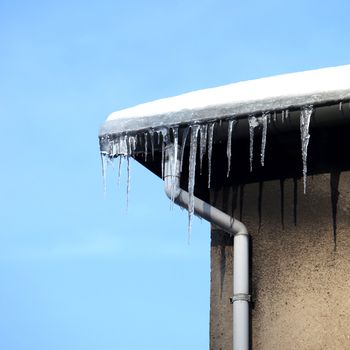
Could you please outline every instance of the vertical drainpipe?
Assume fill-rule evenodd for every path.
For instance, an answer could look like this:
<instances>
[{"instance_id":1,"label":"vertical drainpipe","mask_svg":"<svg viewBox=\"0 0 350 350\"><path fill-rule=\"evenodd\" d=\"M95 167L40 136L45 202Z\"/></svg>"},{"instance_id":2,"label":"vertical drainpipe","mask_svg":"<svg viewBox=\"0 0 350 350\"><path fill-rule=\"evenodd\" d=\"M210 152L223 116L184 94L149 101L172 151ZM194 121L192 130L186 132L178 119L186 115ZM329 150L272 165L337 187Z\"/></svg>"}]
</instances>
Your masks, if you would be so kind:
<instances>
[{"instance_id":1,"label":"vertical drainpipe","mask_svg":"<svg viewBox=\"0 0 350 350\"><path fill-rule=\"evenodd\" d=\"M233 295L232 299L233 307L233 350L249 350L249 329L250 325L249 314L250 307L249 306L250 299L249 290L249 234L244 224L216 208L196 197L194 199L194 210L195 214L205 219L216 226L234 236L234 251L233 274ZM166 146L165 155L165 164L164 177L165 191L168 197L183 208L187 209L189 201L189 193L180 188L180 174L179 159L175 162L175 148L173 144ZM178 158L182 152L177 152Z\"/></svg>"},{"instance_id":2,"label":"vertical drainpipe","mask_svg":"<svg viewBox=\"0 0 350 350\"><path fill-rule=\"evenodd\" d=\"M247 232L245 233L236 233L234 236L234 250L233 273L233 295L232 299L233 307L233 350L248 350L249 348L249 304L250 300L249 287L249 237Z\"/></svg>"}]
</instances>

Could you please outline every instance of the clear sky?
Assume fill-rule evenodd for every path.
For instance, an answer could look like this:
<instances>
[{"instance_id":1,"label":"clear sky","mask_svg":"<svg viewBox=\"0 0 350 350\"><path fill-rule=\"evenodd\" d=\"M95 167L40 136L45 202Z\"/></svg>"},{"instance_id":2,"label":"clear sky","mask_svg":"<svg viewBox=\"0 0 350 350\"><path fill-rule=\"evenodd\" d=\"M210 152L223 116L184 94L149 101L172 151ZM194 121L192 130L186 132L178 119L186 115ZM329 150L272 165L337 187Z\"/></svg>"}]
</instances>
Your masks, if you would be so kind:
<instances>
[{"instance_id":1,"label":"clear sky","mask_svg":"<svg viewBox=\"0 0 350 350\"><path fill-rule=\"evenodd\" d=\"M144 102L193 90L276 74L350 63L350 3L344 0L242 1L207 0L195 1L106 1L32 1L0 0L0 114L1 118L0 229L0 349L12 350L167 349L208 349L210 264L209 257L209 224L195 219L191 242L187 245L187 214L176 208L171 211L160 180L133 162L129 209L126 213L125 183L116 189L115 177L109 176L107 195L104 199L97 137L99 126L110 112Z\"/></svg>"}]
</instances>

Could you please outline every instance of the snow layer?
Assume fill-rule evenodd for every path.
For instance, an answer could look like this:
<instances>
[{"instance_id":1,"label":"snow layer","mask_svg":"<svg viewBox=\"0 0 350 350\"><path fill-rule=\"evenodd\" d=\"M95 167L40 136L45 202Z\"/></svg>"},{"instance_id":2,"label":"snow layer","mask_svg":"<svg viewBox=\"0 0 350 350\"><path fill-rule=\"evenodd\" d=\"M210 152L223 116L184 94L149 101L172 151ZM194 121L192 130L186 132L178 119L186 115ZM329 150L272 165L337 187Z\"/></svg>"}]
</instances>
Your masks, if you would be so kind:
<instances>
[{"instance_id":1,"label":"snow layer","mask_svg":"<svg viewBox=\"0 0 350 350\"><path fill-rule=\"evenodd\" d=\"M203 122L230 116L260 113L268 111L281 110L308 105L314 105L346 99L350 99L350 65L340 66L309 71L282 75L254 80L240 82L219 87L195 91L177 96L154 101L118 111L111 114L101 128L100 135L125 132L135 132L145 129L189 123L194 121Z\"/></svg>"}]
</instances>

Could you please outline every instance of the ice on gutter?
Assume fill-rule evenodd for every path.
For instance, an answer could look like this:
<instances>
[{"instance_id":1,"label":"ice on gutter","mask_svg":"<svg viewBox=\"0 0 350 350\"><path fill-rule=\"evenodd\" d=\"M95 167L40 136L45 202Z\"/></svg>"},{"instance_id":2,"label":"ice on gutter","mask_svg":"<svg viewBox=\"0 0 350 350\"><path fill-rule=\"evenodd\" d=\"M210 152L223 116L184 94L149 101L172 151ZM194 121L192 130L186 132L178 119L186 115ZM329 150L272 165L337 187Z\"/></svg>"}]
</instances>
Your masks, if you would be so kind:
<instances>
[{"instance_id":1,"label":"ice on gutter","mask_svg":"<svg viewBox=\"0 0 350 350\"><path fill-rule=\"evenodd\" d=\"M101 128L100 133L100 144L104 175L107 161L116 157L126 158L133 157L137 148L143 150L145 161L150 157L148 144L151 144L151 155L153 159L155 146L162 153L162 178L164 173L165 147L171 143L181 146L180 163L173 164L174 169L179 166L181 172L186 139L190 141L189 154L189 175L188 180L189 204L189 223L194 212L193 205L195 182L197 152L199 152L200 175L202 172L202 162L206 152L208 159L208 188L211 184L211 162L214 138L214 130L218 120L226 119L228 123L226 155L227 153L227 176L230 176L232 139L235 129L236 119L242 116L248 119L250 146L250 171L253 171L253 164L254 130L258 127L262 130L261 137L260 165L264 167L265 151L267 139L267 125L271 118L276 119L276 111L280 112L282 121L289 118L288 109L299 110L301 143L302 172L304 179L304 193L306 187L307 165L307 152L309 141L309 126L314 107L337 102L341 103L350 100L350 65L284 75L233 84L211 89L202 90L152 102L119 111L111 114ZM178 126L185 126L180 140ZM128 165L128 181L127 190L130 186L130 170Z\"/></svg>"}]
</instances>

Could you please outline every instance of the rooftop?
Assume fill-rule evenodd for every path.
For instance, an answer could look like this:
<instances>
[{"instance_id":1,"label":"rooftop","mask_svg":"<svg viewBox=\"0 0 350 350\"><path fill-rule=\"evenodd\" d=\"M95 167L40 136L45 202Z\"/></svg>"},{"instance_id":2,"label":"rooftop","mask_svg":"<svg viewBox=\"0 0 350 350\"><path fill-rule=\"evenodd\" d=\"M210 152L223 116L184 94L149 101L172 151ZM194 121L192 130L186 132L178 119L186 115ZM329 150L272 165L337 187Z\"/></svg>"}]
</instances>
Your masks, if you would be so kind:
<instances>
[{"instance_id":1,"label":"rooftop","mask_svg":"<svg viewBox=\"0 0 350 350\"><path fill-rule=\"evenodd\" d=\"M201 123L233 116L240 116L256 114L266 111L272 112L282 110L299 108L306 105L322 105L334 102L350 99L350 65L340 66L282 75L235 83L218 87L191 92L142 104L115 112L109 115L105 123L101 126L100 135L112 134L126 132L133 132L166 126L182 125L196 121Z\"/></svg>"}]
</instances>

